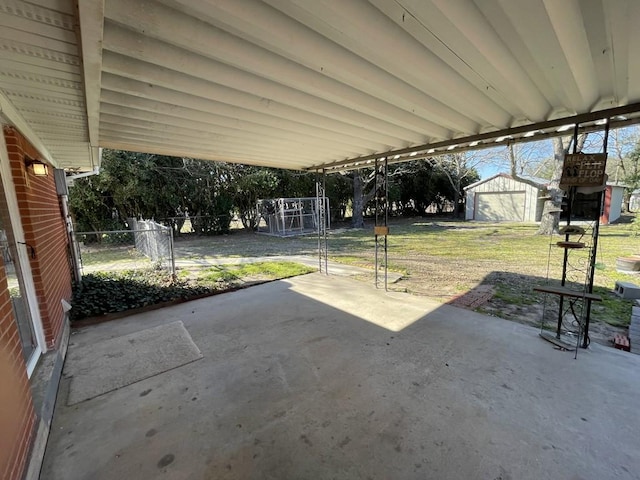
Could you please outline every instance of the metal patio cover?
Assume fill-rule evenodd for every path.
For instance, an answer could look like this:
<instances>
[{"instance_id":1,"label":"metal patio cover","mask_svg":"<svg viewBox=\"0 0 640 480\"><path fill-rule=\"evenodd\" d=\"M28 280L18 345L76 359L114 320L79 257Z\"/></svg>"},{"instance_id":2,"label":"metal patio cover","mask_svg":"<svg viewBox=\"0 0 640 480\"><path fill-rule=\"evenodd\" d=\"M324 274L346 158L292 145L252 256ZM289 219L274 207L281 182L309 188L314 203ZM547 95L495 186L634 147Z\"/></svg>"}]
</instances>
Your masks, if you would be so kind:
<instances>
[{"instance_id":1,"label":"metal patio cover","mask_svg":"<svg viewBox=\"0 0 640 480\"><path fill-rule=\"evenodd\" d=\"M57 167L85 171L97 167L101 147L295 169L313 168L360 157L371 158L389 151L434 145L472 146L474 137L489 143L506 139L505 128L541 126L540 122L625 106L617 120L633 118L640 100L640 0L77 0L0 0L0 109L4 122L16 125Z\"/></svg>"}]
</instances>

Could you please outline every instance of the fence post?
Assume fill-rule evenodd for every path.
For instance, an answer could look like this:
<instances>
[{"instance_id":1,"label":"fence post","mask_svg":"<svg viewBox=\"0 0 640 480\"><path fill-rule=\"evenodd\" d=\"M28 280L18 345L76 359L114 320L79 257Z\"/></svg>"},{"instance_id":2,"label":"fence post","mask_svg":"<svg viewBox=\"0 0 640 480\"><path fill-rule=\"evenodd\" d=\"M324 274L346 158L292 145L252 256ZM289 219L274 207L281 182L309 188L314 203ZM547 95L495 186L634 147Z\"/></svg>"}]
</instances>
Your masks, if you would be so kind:
<instances>
[{"instance_id":1,"label":"fence post","mask_svg":"<svg viewBox=\"0 0 640 480\"><path fill-rule=\"evenodd\" d=\"M175 255L174 247L173 228L168 229L169 239L169 245L170 249L169 250L171 262L171 266L172 280L175 281L176 279Z\"/></svg>"}]
</instances>

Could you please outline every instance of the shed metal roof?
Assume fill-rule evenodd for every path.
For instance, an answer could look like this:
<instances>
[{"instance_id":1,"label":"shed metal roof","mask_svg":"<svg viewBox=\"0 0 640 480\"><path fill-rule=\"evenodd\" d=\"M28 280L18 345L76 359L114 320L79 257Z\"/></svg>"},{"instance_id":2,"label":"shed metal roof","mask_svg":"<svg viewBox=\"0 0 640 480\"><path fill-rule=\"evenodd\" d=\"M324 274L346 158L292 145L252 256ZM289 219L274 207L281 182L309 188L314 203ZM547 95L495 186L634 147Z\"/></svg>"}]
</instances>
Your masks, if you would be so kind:
<instances>
[{"instance_id":1,"label":"shed metal roof","mask_svg":"<svg viewBox=\"0 0 640 480\"><path fill-rule=\"evenodd\" d=\"M472 190L478 186L491 181L497 178L505 178L513 180L520 182L520 180L514 177L508 173L501 172L494 175L485 179L482 179L475 182L464 187L464 190ZM534 183L536 187L540 188L544 188L549 184L549 180L532 176L524 175L521 177Z\"/></svg>"},{"instance_id":2,"label":"shed metal roof","mask_svg":"<svg viewBox=\"0 0 640 480\"><path fill-rule=\"evenodd\" d=\"M585 128L600 128L603 117L611 117L613 126L639 121L640 97L640 1L625 0L85 0L33 0L0 0L0 116L28 134L57 166L86 171L99 163L98 147L104 147L295 169L348 168L386 154L398 162L411 156L493 145L498 141L538 138L556 133L580 116Z\"/></svg>"}]
</instances>

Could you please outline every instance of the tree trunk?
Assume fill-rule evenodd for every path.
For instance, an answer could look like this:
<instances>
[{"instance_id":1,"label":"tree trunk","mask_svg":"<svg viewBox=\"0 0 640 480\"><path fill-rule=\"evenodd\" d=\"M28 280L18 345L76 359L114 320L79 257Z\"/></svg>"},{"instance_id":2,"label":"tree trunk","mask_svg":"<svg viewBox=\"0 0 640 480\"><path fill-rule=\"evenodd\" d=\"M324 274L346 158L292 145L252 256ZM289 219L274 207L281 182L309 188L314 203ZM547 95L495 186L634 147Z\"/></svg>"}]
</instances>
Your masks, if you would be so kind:
<instances>
[{"instance_id":1,"label":"tree trunk","mask_svg":"<svg viewBox=\"0 0 640 480\"><path fill-rule=\"evenodd\" d=\"M364 228L363 210L364 208L364 182L360 171L355 171L353 175L353 198L352 221L352 228Z\"/></svg>"},{"instance_id":2,"label":"tree trunk","mask_svg":"<svg viewBox=\"0 0 640 480\"><path fill-rule=\"evenodd\" d=\"M570 142L568 142L566 149L562 137L553 137L554 161L554 169L552 179L547 188L547 194L550 198L545 202L540 225L537 234L542 235L550 235L557 232L559 228L560 211L564 192L559 187L565 155Z\"/></svg>"},{"instance_id":3,"label":"tree trunk","mask_svg":"<svg viewBox=\"0 0 640 480\"><path fill-rule=\"evenodd\" d=\"M460 189L458 184L454 190L454 196L453 200L454 206L454 210L453 215L455 219L459 219L461 216L461 211L462 211L460 203Z\"/></svg>"},{"instance_id":4,"label":"tree trunk","mask_svg":"<svg viewBox=\"0 0 640 480\"><path fill-rule=\"evenodd\" d=\"M558 232L559 226L560 211L564 192L558 188L549 188L546 193L550 198L545 201L540 224L537 234L542 235L550 235Z\"/></svg>"}]
</instances>

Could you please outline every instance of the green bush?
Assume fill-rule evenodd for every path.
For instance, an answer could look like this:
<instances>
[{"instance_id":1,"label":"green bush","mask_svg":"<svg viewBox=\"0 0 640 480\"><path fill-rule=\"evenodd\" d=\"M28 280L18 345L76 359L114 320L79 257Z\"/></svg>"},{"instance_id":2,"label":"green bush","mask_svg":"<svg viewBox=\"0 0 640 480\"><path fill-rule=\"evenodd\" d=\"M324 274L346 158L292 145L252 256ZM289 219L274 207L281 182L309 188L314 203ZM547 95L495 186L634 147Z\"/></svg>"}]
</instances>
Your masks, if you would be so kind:
<instances>
[{"instance_id":1,"label":"green bush","mask_svg":"<svg viewBox=\"0 0 640 480\"><path fill-rule=\"evenodd\" d=\"M79 284L74 285L72 301L71 320L76 321L85 318L123 311L174 300L191 298L196 296L213 292L211 288L204 286L193 286L184 281L172 280L166 272L155 270L146 270L142 271L129 271L87 274Z\"/></svg>"}]
</instances>

